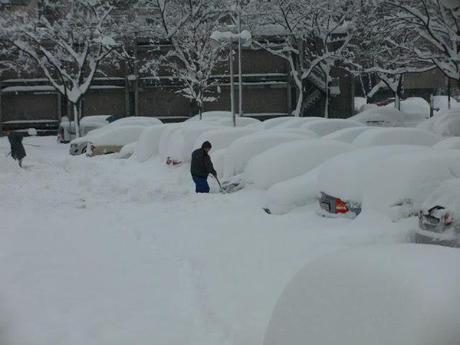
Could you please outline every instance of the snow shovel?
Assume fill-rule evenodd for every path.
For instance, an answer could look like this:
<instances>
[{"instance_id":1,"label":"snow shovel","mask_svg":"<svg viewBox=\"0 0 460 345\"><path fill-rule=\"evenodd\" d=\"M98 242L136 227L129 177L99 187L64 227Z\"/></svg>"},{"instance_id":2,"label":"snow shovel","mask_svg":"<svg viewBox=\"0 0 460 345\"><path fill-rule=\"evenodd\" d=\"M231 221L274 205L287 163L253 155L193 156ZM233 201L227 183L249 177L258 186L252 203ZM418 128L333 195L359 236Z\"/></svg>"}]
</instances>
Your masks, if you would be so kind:
<instances>
[{"instance_id":1,"label":"snow shovel","mask_svg":"<svg viewBox=\"0 0 460 345\"><path fill-rule=\"evenodd\" d=\"M220 193L224 194L226 193L221 184L218 178L218 177L213 175L216 180L218 184L220 189Z\"/></svg>"}]
</instances>

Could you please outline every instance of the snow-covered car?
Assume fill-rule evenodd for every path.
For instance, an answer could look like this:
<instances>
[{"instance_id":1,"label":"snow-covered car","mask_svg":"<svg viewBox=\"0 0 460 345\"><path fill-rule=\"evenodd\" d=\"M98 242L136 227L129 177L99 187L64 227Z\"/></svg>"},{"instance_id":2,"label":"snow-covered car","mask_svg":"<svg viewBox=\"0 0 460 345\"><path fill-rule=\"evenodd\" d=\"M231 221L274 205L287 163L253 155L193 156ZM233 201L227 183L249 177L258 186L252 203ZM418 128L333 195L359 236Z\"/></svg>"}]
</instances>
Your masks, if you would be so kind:
<instances>
[{"instance_id":1,"label":"snow-covered car","mask_svg":"<svg viewBox=\"0 0 460 345\"><path fill-rule=\"evenodd\" d=\"M314 121L310 121L301 125L301 128L310 130L316 133L320 136L324 136L326 135L345 128L361 127L365 126L363 124L357 121L346 119L319 119Z\"/></svg>"},{"instance_id":2,"label":"snow-covered car","mask_svg":"<svg viewBox=\"0 0 460 345\"><path fill-rule=\"evenodd\" d=\"M417 127L421 129L429 131L437 135L445 137L454 136L460 136L460 109L452 109L452 110L435 114L433 117L419 124Z\"/></svg>"},{"instance_id":3,"label":"snow-covered car","mask_svg":"<svg viewBox=\"0 0 460 345\"><path fill-rule=\"evenodd\" d=\"M92 116L87 116L83 117L80 121L80 132L81 136L85 136L89 132L96 129L104 127L110 123L109 119L112 115L94 115ZM74 139L76 135L75 127L74 122L69 120L67 116L63 116L59 125L57 138L58 142L63 143L67 143Z\"/></svg>"},{"instance_id":4,"label":"snow-covered car","mask_svg":"<svg viewBox=\"0 0 460 345\"><path fill-rule=\"evenodd\" d=\"M411 97L400 101L400 111L406 114L410 117L412 117L413 121L412 125L415 125L420 122L423 121L430 116L430 105L424 98L418 97ZM389 109L395 109L395 101L384 106Z\"/></svg>"},{"instance_id":5,"label":"snow-covered car","mask_svg":"<svg viewBox=\"0 0 460 345\"><path fill-rule=\"evenodd\" d=\"M264 129L269 129L277 126L289 120L295 118L292 116L280 116L282 117L277 117L269 119L266 120L261 123L261 128Z\"/></svg>"},{"instance_id":6,"label":"snow-covered car","mask_svg":"<svg viewBox=\"0 0 460 345\"><path fill-rule=\"evenodd\" d=\"M235 140L226 150L223 158L224 160L224 170L223 177L228 179L243 172L249 160L261 153L266 151L278 145L292 141L299 140L304 140L307 138L305 135L289 133L285 133L281 131L262 131Z\"/></svg>"},{"instance_id":7,"label":"snow-covered car","mask_svg":"<svg viewBox=\"0 0 460 345\"><path fill-rule=\"evenodd\" d=\"M141 134L136 144L134 152L136 158L138 162L144 162L151 158L159 153L159 147L161 136L163 131L170 125L164 124L146 127Z\"/></svg>"},{"instance_id":8,"label":"snow-covered car","mask_svg":"<svg viewBox=\"0 0 460 345\"><path fill-rule=\"evenodd\" d=\"M425 120L425 115L421 114L404 113L394 108L390 107L377 107L368 109L349 118L369 126L390 127L413 127Z\"/></svg>"},{"instance_id":9,"label":"snow-covered car","mask_svg":"<svg viewBox=\"0 0 460 345\"><path fill-rule=\"evenodd\" d=\"M460 137L450 137L440 141L434 145L433 144L433 148L438 149L460 149Z\"/></svg>"},{"instance_id":10,"label":"snow-covered car","mask_svg":"<svg viewBox=\"0 0 460 345\"><path fill-rule=\"evenodd\" d=\"M203 112L201 116L201 121L209 121L217 123L223 126L233 126L233 117L231 112L225 111L209 111L207 112ZM260 124L261 121L253 118L247 117L240 117L236 114L236 127L244 127L246 126ZM189 122L200 121L200 115L195 115L184 122Z\"/></svg>"},{"instance_id":11,"label":"snow-covered car","mask_svg":"<svg viewBox=\"0 0 460 345\"><path fill-rule=\"evenodd\" d=\"M96 135L90 137L90 140L87 144L86 154L89 156L93 156L114 153L119 152L126 145L136 142L145 128L144 126L136 125L132 125L130 126L121 126L112 128Z\"/></svg>"},{"instance_id":12,"label":"snow-covered car","mask_svg":"<svg viewBox=\"0 0 460 345\"><path fill-rule=\"evenodd\" d=\"M310 122L318 120L325 120L324 118L318 117L290 117L287 121L283 121L272 127L270 128L275 129L282 129L295 128L299 128L303 125Z\"/></svg>"},{"instance_id":13,"label":"snow-covered car","mask_svg":"<svg viewBox=\"0 0 460 345\"><path fill-rule=\"evenodd\" d=\"M388 145L413 145L432 146L441 140L439 137L429 132L415 128L401 128L372 128L360 134L353 140L353 144L359 147L379 146Z\"/></svg>"},{"instance_id":14,"label":"snow-covered car","mask_svg":"<svg viewBox=\"0 0 460 345\"><path fill-rule=\"evenodd\" d=\"M263 345L303 345L307 344L322 345L445 345L458 344L460 337L460 271L457 266L460 261L460 253L458 249L416 244L391 244L366 246L347 250L337 251L309 262L290 279L276 302L264 336ZM369 224L370 231L375 224Z\"/></svg>"},{"instance_id":15,"label":"snow-covered car","mask_svg":"<svg viewBox=\"0 0 460 345\"><path fill-rule=\"evenodd\" d=\"M160 156L177 164L190 161L192 153L195 147L195 143L200 136L209 131L228 128L228 126L223 126L217 121L194 121L185 123L169 125L167 129L163 131L160 138L159 151Z\"/></svg>"},{"instance_id":16,"label":"snow-covered car","mask_svg":"<svg viewBox=\"0 0 460 345\"><path fill-rule=\"evenodd\" d=\"M419 214L419 227L416 232L415 239L417 243L437 244L455 247L460 247L460 179L453 179L444 182L428 197L423 204L422 209Z\"/></svg>"},{"instance_id":17,"label":"snow-covered car","mask_svg":"<svg viewBox=\"0 0 460 345\"><path fill-rule=\"evenodd\" d=\"M322 193L319 202L321 215L340 215L355 216L363 209L369 209L379 211L396 220L418 214L424 200L444 181L460 176L460 152L456 150L436 150L419 146L383 146L359 150L338 156L324 163L320 168L318 175L318 189ZM340 179L336 176L340 170Z\"/></svg>"},{"instance_id":18,"label":"snow-covered car","mask_svg":"<svg viewBox=\"0 0 460 345\"><path fill-rule=\"evenodd\" d=\"M146 117L133 117L135 116L119 119L103 127L92 130L82 137L74 139L70 143L69 153L72 155L80 155L87 152L88 144L94 144L96 141L98 145L106 145L111 146L111 133L115 133L123 138L123 130L113 132L115 129L132 126L145 128L150 126L157 125L162 123L159 119ZM108 142L98 142L98 137L107 138ZM131 143L133 141L122 143L121 146ZM107 151L113 151L117 147L111 148ZM127 138L131 138L131 136L127 134ZM119 146L119 144L115 144L115 146ZM127 129L126 133L130 132ZM136 137L138 138L141 133Z\"/></svg>"},{"instance_id":19,"label":"snow-covered car","mask_svg":"<svg viewBox=\"0 0 460 345\"><path fill-rule=\"evenodd\" d=\"M371 128L366 126L361 126L363 127L358 127L344 128L333 132L322 137L323 139L330 140L334 140L341 141L347 143L352 143L356 137L365 131L369 130Z\"/></svg>"},{"instance_id":20,"label":"snow-covered car","mask_svg":"<svg viewBox=\"0 0 460 345\"><path fill-rule=\"evenodd\" d=\"M290 142L281 144L262 153L256 156L249 161L243 174L245 182L254 186L260 189L266 189L277 183L281 182L306 173L332 157L353 150L352 145L337 141L309 138L311 139Z\"/></svg>"}]
</instances>

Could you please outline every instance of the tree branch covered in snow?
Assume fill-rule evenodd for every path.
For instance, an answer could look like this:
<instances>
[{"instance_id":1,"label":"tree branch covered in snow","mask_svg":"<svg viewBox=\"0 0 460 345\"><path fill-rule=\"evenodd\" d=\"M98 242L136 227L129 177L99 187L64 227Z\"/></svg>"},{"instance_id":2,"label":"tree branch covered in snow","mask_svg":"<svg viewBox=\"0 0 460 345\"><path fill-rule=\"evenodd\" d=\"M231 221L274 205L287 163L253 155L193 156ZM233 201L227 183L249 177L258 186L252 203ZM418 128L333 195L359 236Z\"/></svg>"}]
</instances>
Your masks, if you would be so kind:
<instances>
[{"instance_id":1,"label":"tree branch covered in snow","mask_svg":"<svg viewBox=\"0 0 460 345\"><path fill-rule=\"evenodd\" d=\"M408 73L424 72L434 68L434 66L429 60L420 59L411 48L412 45L419 43L420 37L414 32L410 30L405 30L405 24L401 26L396 26L393 20L388 16L389 12L387 5L383 1L379 4L365 5L356 23L357 27L355 56L357 63L351 67L357 73L375 75L379 80L369 92L370 96L384 86L391 90L395 96L395 107L400 108L399 101L402 95L404 75Z\"/></svg>"},{"instance_id":2,"label":"tree branch covered in snow","mask_svg":"<svg viewBox=\"0 0 460 345\"><path fill-rule=\"evenodd\" d=\"M99 70L100 65L113 51L117 46L116 40L117 24L111 17L112 5L102 0L74 0L56 1L48 0L43 2L43 12L34 11L30 12L19 11L3 13L0 19L3 33L7 36L11 46L27 55L37 66L48 79L51 85L69 101L74 107L74 116L78 134L78 125L80 113L79 105L82 98L87 92Z\"/></svg>"},{"instance_id":3,"label":"tree branch covered in snow","mask_svg":"<svg viewBox=\"0 0 460 345\"><path fill-rule=\"evenodd\" d=\"M201 115L204 103L216 100L210 94L210 89L217 85L211 78L212 73L220 61L224 45L214 41L211 37L211 33L218 29L223 18L228 14L222 1L192 0L186 2L178 0L156 0L154 5L158 8L157 22L153 23L159 30L152 35L151 40L155 47L160 42L166 42L170 44L167 51L161 55L159 59L153 58L144 66L144 70L148 70L155 75L159 74L159 69L165 69L169 74L180 83L179 94L191 100Z\"/></svg>"},{"instance_id":4,"label":"tree branch covered in snow","mask_svg":"<svg viewBox=\"0 0 460 345\"><path fill-rule=\"evenodd\" d=\"M420 61L428 61L435 65L448 77L458 80L460 79L460 57L459 53L460 35L460 11L458 7L450 6L448 2L439 0L416 0L402 2L394 0L389 0L385 2L389 13L387 19L395 30L401 32L408 32L420 38L411 42L407 46L417 57Z\"/></svg>"},{"instance_id":5,"label":"tree branch covered in snow","mask_svg":"<svg viewBox=\"0 0 460 345\"><path fill-rule=\"evenodd\" d=\"M356 9L352 4L347 4L334 0L321 1L307 0L282 0L270 1L260 0L252 3L255 9L264 13L265 20L255 19L259 26L258 31L264 33L264 27L277 27L279 32L268 39L255 41L256 45L288 61L293 79L297 88L298 95L296 108L293 114L300 116L304 107L305 82L309 80L329 96L330 92L332 68L340 63L346 63L352 56L350 47L354 32L354 26L353 22ZM328 101L327 99L324 115L328 117Z\"/></svg>"}]
</instances>

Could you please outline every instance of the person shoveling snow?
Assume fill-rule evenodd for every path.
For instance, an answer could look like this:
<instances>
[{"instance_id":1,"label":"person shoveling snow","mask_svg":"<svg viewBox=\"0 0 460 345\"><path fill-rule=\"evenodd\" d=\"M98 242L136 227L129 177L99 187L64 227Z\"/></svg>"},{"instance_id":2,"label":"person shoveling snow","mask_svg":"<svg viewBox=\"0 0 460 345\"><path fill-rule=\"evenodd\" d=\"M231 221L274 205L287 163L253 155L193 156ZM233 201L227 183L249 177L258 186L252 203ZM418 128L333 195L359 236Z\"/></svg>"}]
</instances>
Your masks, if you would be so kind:
<instances>
[{"instance_id":1,"label":"person shoveling snow","mask_svg":"<svg viewBox=\"0 0 460 345\"><path fill-rule=\"evenodd\" d=\"M211 144L209 141L205 141L199 149L195 150L192 154L190 171L194 182L196 186L196 193L209 193L210 189L207 180L209 174L213 175L216 180L220 185L216 172L214 168L210 157L208 153L211 149Z\"/></svg>"}]
</instances>

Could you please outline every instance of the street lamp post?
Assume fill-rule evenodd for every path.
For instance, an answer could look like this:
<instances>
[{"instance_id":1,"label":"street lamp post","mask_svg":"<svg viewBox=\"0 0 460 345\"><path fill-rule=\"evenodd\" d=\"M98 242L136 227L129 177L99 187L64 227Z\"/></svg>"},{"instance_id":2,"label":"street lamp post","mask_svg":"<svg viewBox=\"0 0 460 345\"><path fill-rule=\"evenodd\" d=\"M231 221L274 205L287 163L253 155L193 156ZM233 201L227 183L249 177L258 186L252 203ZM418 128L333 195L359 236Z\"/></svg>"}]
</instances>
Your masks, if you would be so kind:
<instances>
[{"instance_id":1,"label":"street lamp post","mask_svg":"<svg viewBox=\"0 0 460 345\"><path fill-rule=\"evenodd\" d=\"M219 43L224 42L229 42L229 53L230 75L230 87L231 105L231 109L233 121L233 124L236 128L236 116L234 100L235 99L234 92L234 78L233 55L233 44L235 40L238 40L238 44L242 46L244 44L250 44L252 38L250 32L244 30L236 34L229 31L225 32L215 31L211 34L211 40ZM240 75L239 80L239 115L242 116L242 87L241 64L241 49L239 52L239 63L238 61Z\"/></svg>"},{"instance_id":2,"label":"street lamp post","mask_svg":"<svg viewBox=\"0 0 460 345\"><path fill-rule=\"evenodd\" d=\"M238 32L240 33L238 36L238 69L239 89L238 87L239 95L239 116L242 117L243 115L243 96L242 89L243 85L242 78L242 43L241 34L242 30L241 25L241 1L239 0L238 3L237 9L238 23Z\"/></svg>"},{"instance_id":3,"label":"street lamp post","mask_svg":"<svg viewBox=\"0 0 460 345\"><path fill-rule=\"evenodd\" d=\"M231 35L229 39L230 43L229 57L230 73L230 88L231 106L231 110L232 116L233 126L236 127L236 117L235 113L234 94L234 77L233 56L233 38Z\"/></svg>"}]
</instances>

